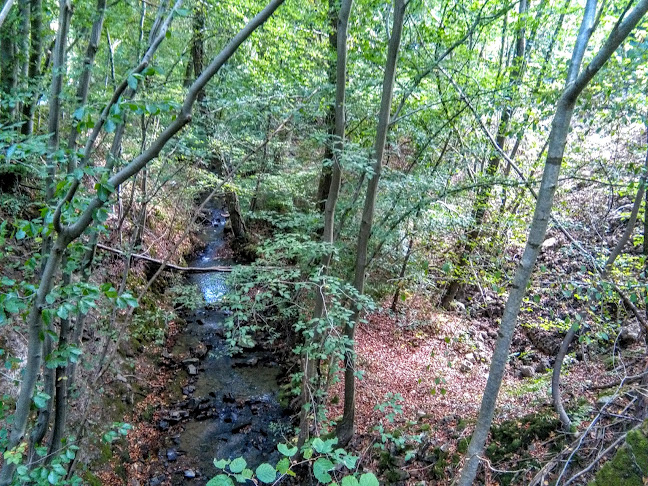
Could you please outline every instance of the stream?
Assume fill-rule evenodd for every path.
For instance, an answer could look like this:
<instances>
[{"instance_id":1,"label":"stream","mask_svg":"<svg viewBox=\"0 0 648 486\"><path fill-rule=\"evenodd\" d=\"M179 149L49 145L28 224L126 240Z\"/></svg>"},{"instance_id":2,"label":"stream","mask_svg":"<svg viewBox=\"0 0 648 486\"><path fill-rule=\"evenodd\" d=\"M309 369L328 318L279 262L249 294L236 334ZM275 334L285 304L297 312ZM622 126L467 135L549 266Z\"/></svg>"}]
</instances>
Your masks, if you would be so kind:
<instances>
[{"instance_id":1,"label":"stream","mask_svg":"<svg viewBox=\"0 0 648 486\"><path fill-rule=\"evenodd\" d=\"M159 423L160 429L169 431L165 446L158 454L166 466L167 480L174 485L203 485L217 473L212 460L244 457L252 469L262 462L275 462L280 458L275 445L283 439L282 433L290 429L290 421L279 404L277 379L281 371L271 352L257 347L231 357L225 339L224 322L227 314L218 305L228 290L226 283L227 273L207 272L188 275L188 283L196 285L202 292L206 305L185 316L188 325L178 339L172 351L173 356L188 357L182 360L183 371L178 377L186 377L181 386L182 399L171 406ZM210 267L235 263L227 256L229 250L225 235L226 214L218 201L208 206L209 224L204 225L200 237L206 247L189 264L194 267ZM156 477L149 483L154 486Z\"/></svg>"}]
</instances>

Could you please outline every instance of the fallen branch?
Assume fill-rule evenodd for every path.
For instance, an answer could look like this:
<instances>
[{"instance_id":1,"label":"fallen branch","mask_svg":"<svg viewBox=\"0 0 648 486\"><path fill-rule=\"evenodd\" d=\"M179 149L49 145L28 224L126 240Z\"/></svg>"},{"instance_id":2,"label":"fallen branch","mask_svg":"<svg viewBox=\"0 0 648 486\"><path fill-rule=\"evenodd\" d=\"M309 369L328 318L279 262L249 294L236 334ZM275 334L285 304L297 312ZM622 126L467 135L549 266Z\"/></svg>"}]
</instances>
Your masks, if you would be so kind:
<instances>
[{"instance_id":1,"label":"fallen branch","mask_svg":"<svg viewBox=\"0 0 648 486\"><path fill-rule=\"evenodd\" d=\"M165 265L168 270L175 271L179 271L191 273L222 272L232 272L232 266L193 267L185 267L176 265L144 255L138 254L130 254L130 257L137 259L142 260L160 265L160 266ZM123 256L128 256L126 252L101 244L97 244L97 248Z\"/></svg>"}]
</instances>

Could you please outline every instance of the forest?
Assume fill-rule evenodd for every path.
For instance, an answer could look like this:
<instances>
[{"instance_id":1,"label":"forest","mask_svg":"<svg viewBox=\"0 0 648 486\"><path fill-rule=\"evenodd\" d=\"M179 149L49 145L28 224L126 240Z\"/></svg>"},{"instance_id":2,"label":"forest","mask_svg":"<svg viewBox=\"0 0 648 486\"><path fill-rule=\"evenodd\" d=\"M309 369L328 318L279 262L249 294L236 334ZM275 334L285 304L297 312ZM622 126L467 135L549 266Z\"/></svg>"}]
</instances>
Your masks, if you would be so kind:
<instances>
[{"instance_id":1,"label":"forest","mask_svg":"<svg viewBox=\"0 0 648 486\"><path fill-rule=\"evenodd\" d=\"M0 0L0 362L0 485L342 485L544 485L641 486L648 482L648 190L648 0Z\"/></svg>"}]
</instances>

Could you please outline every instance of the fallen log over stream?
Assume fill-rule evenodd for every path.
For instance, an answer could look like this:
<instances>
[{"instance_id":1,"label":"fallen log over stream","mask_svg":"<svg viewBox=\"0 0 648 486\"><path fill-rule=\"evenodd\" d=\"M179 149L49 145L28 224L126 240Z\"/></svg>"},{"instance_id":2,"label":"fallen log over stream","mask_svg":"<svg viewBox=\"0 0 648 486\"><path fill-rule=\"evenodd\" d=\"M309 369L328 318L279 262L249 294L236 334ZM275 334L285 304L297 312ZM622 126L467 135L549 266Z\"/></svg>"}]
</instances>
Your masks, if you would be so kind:
<instances>
[{"instance_id":1,"label":"fallen log over stream","mask_svg":"<svg viewBox=\"0 0 648 486\"><path fill-rule=\"evenodd\" d=\"M231 266L192 267L188 267L180 266L144 255L132 253L130 257L152 263L158 265L158 266L165 265L166 269L173 271L178 271L192 273L221 272L231 272L233 267ZM126 252L101 244L97 244L97 248L123 256L127 256Z\"/></svg>"}]
</instances>

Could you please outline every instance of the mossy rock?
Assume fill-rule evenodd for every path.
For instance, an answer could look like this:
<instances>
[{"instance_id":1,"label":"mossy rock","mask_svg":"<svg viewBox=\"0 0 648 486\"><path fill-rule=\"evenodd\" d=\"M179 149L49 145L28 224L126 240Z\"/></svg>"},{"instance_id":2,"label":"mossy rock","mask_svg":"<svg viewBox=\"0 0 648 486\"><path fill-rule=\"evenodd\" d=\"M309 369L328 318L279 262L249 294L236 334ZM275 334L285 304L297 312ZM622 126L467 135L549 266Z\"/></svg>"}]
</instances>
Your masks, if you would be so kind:
<instances>
[{"instance_id":1,"label":"mossy rock","mask_svg":"<svg viewBox=\"0 0 648 486\"><path fill-rule=\"evenodd\" d=\"M525 449L535 440L546 440L553 433L560 428L560 422L553 410L545 410L535 414L530 414L518 419L510 420L494 426L491 431L491 442L487 449L487 456L493 461L498 462L513 453L519 453L521 449Z\"/></svg>"},{"instance_id":2,"label":"mossy rock","mask_svg":"<svg viewBox=\"0 0 648 486\"><path fill-rule=\"evenodd\" d=\"M613 458L606 462L597 474L594 481L590 482L588 486L642 486L646 484L644 478L648 478L648 421L645 421L641 427L628 432L625 443L617 452Z\"/></svg>"}]
</instances>

